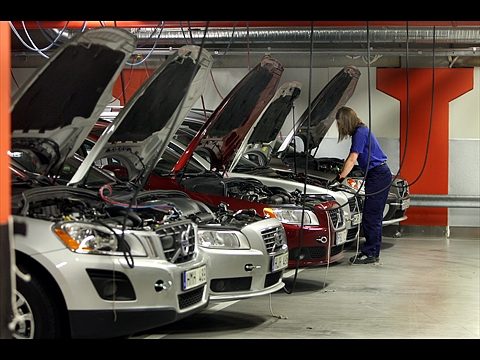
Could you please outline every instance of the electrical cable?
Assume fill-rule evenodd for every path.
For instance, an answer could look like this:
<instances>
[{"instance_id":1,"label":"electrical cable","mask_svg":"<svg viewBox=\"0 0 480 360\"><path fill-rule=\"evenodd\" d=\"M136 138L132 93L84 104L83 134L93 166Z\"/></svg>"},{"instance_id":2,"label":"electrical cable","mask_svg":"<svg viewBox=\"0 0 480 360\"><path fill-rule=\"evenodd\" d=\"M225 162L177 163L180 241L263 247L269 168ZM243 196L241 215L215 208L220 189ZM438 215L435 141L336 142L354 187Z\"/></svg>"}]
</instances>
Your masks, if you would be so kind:
<instances>
[{"instance_id":1,"label":"electrical cable","mask_svg":"<svg viewBox=\"0 0 480 360\"><path fill-rule=\"evenodd\" d=\"M280 319L288 319L288 317L284 315L280 314L277 314L273 312L272 303L272 295L270 292L269 297L269 307L272 318L273 317Z\"/></svg>"},{"instance_id":2,"label":"electrical cable","mask_svg":"<svg viewBox=\"0 0 480 360\"><path fill-rule=\"evenodd\" d=\"M23 45L28 49L36 52L39 54L43 57L48 59L50 57L44 53L42 52L48 50L53 46L63 33L67 26L68 22L65 25L61 32L58 34L56 39L50 44L46 47L41 49L36 46L36 45L31 38L26 28L25 23L24 21L21 22L25 32L32 46L28 45L23 39L18 32L11 21L9 21L9 25L12 31Z\"/></svg>"},{"instance_id":3,"label":"electrical cable","mask_svg":"<svg viewBox=\"0 0 480 360\"><path fill-rule=\"evenodd\" d=\"M435 59L436 37L436 28L437 27L433 26L432 51L432 74L431 97L430 115L429 124L429 128L427 137L426 148L425 154L422 166L420 172L413 181L409 182L409 186L415 184L421 177L425 169L429 151L430 142L432 125L433 121L434 102L435 88ZM354 194L355 196L362 197L370 196L375 195L394 185L393 184L394 178L393 176L390 185L375 192L371 193L359 194L364 182L363 180L360 187ZM409 78L407 75L407 128L408 130L409 118L409 101L408 82ZM407 149L408 137L408 133L407 131L404 150L404 154ZM403 159L400 165L399 172L403 163ZM368 83L369 89L369 95L370 93L370 82ZM362 179L364 180L368 171L367 171ZM348 192L353 193L353 192L346 190L344 191ZM400 185L396 187L401 188ZM408 69L407 72L408 75ZM370 157L370 151L369 154Z\"/></svg>"},{"instance_id":4,"label":"electrical cable","mask_svg":"<svg viewBox=\"0 0 480 360\"><path fill-rule=\"evenodd\" d=\"M291 294L294 292L296 284L300 262L301 253L303 248L304 234L305 212L305 205L307 186L308 164L308 156L305 156L306 165L304 182L304 186L302 200L302 213L300 225L300 237L298 254L296 260L295 272L292 286L291 290L284 286L284 290L287 294ZM314 29L312 20L310 27L310 56L309 79L308 102L308 108L307 131L307 150L309 145L310 134L311 108L312 79L313 55L313 31ZM328 216L327 219L328 222Z\"/></svg>"},{"instance_id":5,"label":"electrical cable","mask_svg":"<svg viewBox=\"0 0 480 360\"><path fill-rule=\"evenodd\" d=\"M165 23L164 21L161 21L153 31L149 38L148 37L147 41L150 40L160 24L161 24L161 27L159 32L152 47L145 57L141 60L135 63L131 63L127 61L126 60L126 64L132 66L136 66L140 65L146 61L152 54L161 35L163 31Z\"/></svg>"},{"instance_id":6,"label":"electrical cable","mask_svg":"<svg viewBox=\"0 0 480 360\"><path fill-rule=\"evenodd\" d=\"M185 43L188 44L188 41L184 31L182 21L179 22L182 33L185 40Z\"/></svg>"},{"instance_id":7,"label":"electrical cable","mask_svg":"<svg viewBox=\"0 0 480 360\"><path fill-rule=\"evenodd\" d=\"M139 191L144 188L148 178L145 174L150 174L151 170L159 160L161 156L161 152L157 152L156 156L145 167L143 172L139 177L140 182L135 188L134 192L130 200L128 208L123 222L122 229L122 236L124 236L124 231L126 224L126 220L131 209L138 196ZM199 51L197 58L195 62L195 68L192 73L189 83L188 88L190 87L196 75L198 67L200 66L200 60L206 37L208 30L209 25L209 21L207 21ZM186 98L183 97L177 109L181 109L182 109L184 103ZM167 139L171 134L173 132L174 128L172 127L166 135ZM174 123L177 121L180 112L181 111L177 110Z\"/></svg>"},{"instance_id":8,"label":"electrical cable","mask_svg":"<svg viewBox=\"0 0 480 360\"><path fill-rule=\"evenodd\" d=\"M370 70L371 64L368 60L367 67L368 101L368 130L369 128L368 137L368 151L367 164L366 168L361 184L358 189L355 195L353 195L357 197L365 183L365 180L368 174L369 166L371 158L371 93L370 74ZM370 43L369 24L368 20L366 24L367 48L367 56L370 60ZM356 259L359 254L358 250L359 248L360 237L357 237L357 242L356 246L357 250L355 254L354 258L351 264L355 263ZM387 187L386 187L374 193L376 194L384 191ZM393 181L392 179L388 187L388 189ZM368 195L365 189L365 197ZM369 196L374 195L372 194L368 194Z\"/></svg>"},{"instance_id":9,"label":"electrical cable","mask_svg":"<svg viewBox=\"0 0 480 360\"><path fill-rule=\"evenodd\" d=\"M44 37L47 41L51 42L55 42L55 38L50 35L41 25L41 22L36 20L37 26ZM54 46L58 47L64 44L64 42L59 40L58 38L58 43L55 43ZM53 29L53 31L57 31L57 36L60 32L63 36L63 30L59 32L58 30L57 29ZM67 24L71 21L67 21L65 28L69 25Z\"/></svg>"},{"instance_id":10,"label":"electrical cable","mask_svg":"<svg viewBox=\"0 0 480 360\"><path fill-rule=\"evenodd\" d=\"M399 188L403 189L405 186L400 186L393 184L393 180L397 179L403 166L406 155L406 151L408 147L408 135L409 131L410 111L410 106L409 83L409 23L410 22L406 21L406 47L405 62L406 84L406 119L405 142L404 149L402 155L400 159L399 167L396 173L391 182L391 187Z\"/></svg>"},{"instance_id":11,"label":"electrical cable","mask_svg":"<svg viewBox=\"0 0 480 360\"><path fill-rule=\"evenodd\" d=\"M431 134L433 119L434 106L435 94L435 58L436 36L436 28L437 27L433 26L432 51L432 74L431 97L430 115L429 124L429 128L428 132L427 139L425 154L421 170L417 177L411 182L409 182L409 187L419 181L425 169L428 157L430 146L430 142Z\"/></svg>"},{"instance_id":12,"label":"electrical cable","mask_svg":"<svg viewBox=\"0 0 480 360\"><path fill-rule=\"evenodd\" d=\"M215 79L214 79L212 70L210 70L210 73L213 84L215 89L217 93L223 101L224 97L220 92L215 81Z\"/></svg>"},{"instance_id":13,"label":"electrical cable","mask_svg":"<svg viewBox=\"0 0 480 360\"><path fill-rule=\"evenodd\" d=\"M204 114L205 118L205 122L208 118L207 113L206 111L206 108L203 95L202 93L201 97L201 101Z\"/></svg>"},{"instance_id":14,"label":"electrical cable","mask_svg":"<svg viewBox=\"0 0 480 360\"><path fill-rule=\"evenodd\" d=\"M232 33L230 37L229 43L228 44L222 56L225 56L229 50L231 45L232 45L234 39L234 35L236 27L236 26L238 23L238 21L236 21L233 26Z\"/></svg>"},{"instance_id":15,"label":"electrical cable","mask_svg":"<svg viewBox=\"0 0 480 360\"><path fill-rule=\"evenodd\" d=\"M187 20L188 29L190 37L191 43L193 45L194 45L194 41L191 27L190 22L191 21Z\"/></svg>"},{"instance_id":16,"label":"electrical cable","mask_svg":"<svg viewBox=\"0 0 480 360\"><path fill-rule=\"evenodd\" d=\"M249 29L249 23L248 20L246 24L247 30L246 34L247 36L247 60L248 70L249 72L251 68L250 65L250 46Z\"/></svg>"}]
</instances>

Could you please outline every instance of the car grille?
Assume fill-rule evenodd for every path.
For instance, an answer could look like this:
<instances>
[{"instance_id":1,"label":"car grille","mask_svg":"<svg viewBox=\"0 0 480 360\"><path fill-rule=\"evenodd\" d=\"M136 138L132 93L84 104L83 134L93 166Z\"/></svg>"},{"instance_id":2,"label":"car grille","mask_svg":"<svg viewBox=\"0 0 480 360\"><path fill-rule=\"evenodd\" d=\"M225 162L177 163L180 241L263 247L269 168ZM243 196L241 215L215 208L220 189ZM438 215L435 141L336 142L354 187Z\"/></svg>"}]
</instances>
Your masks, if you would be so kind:
<instances>
[{"instance_id":1,"label":"car grille","mask_svg":"<svg viewBox=\"0 0 480 360\"><path fill-rule=\"evenodd\" d=\"M356 228L352 228L347 231L347 238L345 239L350 240L355 239L358 231L359 226L358 225L354 227Z\"/></svg>"},{"instance_id":2,"label":"car grille","mask_svg":"<svg viewBox=\"0 0 480 360\"><path fill-rule=\"evenodd\" d=\"M203 286L199 288L182 294L178 295L179 308L182 309L192 306L196 304L202 300L204 290L205 286Z\"/></svg>"},{"instance_id":3,"label":"car grille","mask_svg":"<svg viewBox=\"0 0 480 360\"><path fill-rule=\"evenodd\" d=\"M342 227L344 224L344 219L343 212L342 208L337 208L335 209L329 209L328 212L329 215L332 221L332 222L334 229L338 229Z\"/></svg>"},{"instance_id":4,"label":"car grille","mask_svg":"<svg viewBox=\"0 0 480 360\"><path fill-rule=\"evenodd\" d=\"M355 196L352 196L352 197L348 199L349 207L351 213L357 213L359 211L358 208L358 204L356 200Z\"/></svg>"},{"instance_id":5,"label":"car grille","mask_svg":"<svg viewBox=\"0 0 480 360\"><path fill-rule=\"evenodd\" d=\"M286 243L286 237L285 232L282 226L268 228L261 230L262 237L266 247L268 253L274 253L276 249L281 248L282 244Z\"/></svg>"},{"instance_id":6,"label":"car grille","mask_svg":"<svg viewBox=\"0 0 480 360\"><path fill-rule=\"evenodd\" d=\"M189 221L181 222L164 225L156 230L158 238L153 240L150 236L150 242L155 241L160 241L165 257L167 260L173 263L181 263L189 261L194 257L195 251L196 232L195 231L194 224ZM151 244L153 248L158 249L157 244Z\"/></svg>"}]
</instances>

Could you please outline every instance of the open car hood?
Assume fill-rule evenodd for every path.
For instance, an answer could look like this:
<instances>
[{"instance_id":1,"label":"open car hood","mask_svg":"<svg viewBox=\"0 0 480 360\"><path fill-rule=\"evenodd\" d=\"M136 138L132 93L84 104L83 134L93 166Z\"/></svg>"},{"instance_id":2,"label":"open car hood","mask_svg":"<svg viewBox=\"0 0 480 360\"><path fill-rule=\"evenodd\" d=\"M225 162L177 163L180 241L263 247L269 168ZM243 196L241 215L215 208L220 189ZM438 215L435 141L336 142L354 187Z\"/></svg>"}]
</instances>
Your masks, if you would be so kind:
<instances>
[{"instance_id":1,"label":"open car hood","mask_svg":"<svg viewBox=\"0 0 480 360\"><path fill-rule=\"evenodd\" d=\"M307 134L310 133L309 151L318 147L334 121L337 110L341 107L345 105L352 95L354 91L360 75L360 71L356 68L352 66L346 66L335 75L320 92L311 103L311 112L310 127L308 127L309 109L308 107L299 119L295 128L291 130L278 150L278 153L285 151L295 135L303 139L305 152L307 141Z\"/></svg>"},{"instance_id":2,"label":"open car hood","mask_svg":"<svg viewBox=\"0 0 480 360\"><path fill-rule=\"evenodd\" d=\"M12 142L11 153L21 165L29 171L42 175L54 175L65 159L73 155L81 145L105 107L111 99L113 85L128 57L135 50L136 44L135 36L124 30L111 28L100 28L79 34L59 49L21 88L12 100L11 112L12 130Z\"/></svg>"},{"instance_id":3,"label":"open car hood","mask_svg":"<svg viewBox=\"0 0 480 360\"><path fill-rule=\"evenodd\" d=\"M194 45L186 45L168 57L165 61L137 91L131 99L102 134L69 184L74 184L81 181L94 161L106 157L118 160L121 164L127 168L129 180L139 182L150 173L154 165L150 163L158 158L163 152L188 112L204 91L206 76L211 68L213 60L211 55L206 50Z\"/></svg>"},{"instance_id":4,"label":"open car hood","mask_svg":"<svg viewBox=\"0 0 480 360\"><path fill-rule=\"evenodd\" d=\"M195 136L183 155L174 166L172 171L177 174L186 166L194 151L208 152L212 170L225 170L248 132L262 111L273 96L284 67L276 60L269 56L265 56L260 63L251 70L227 95Z\"/></svg>"},{"instance_id":5,"label":"open car hood","mask_svg":"<svg viewBox=\"0 0 480 360\"><path fill-rule=\"evenodd\" d=\"M256 151L261 152L267 159L273 149L273 145L285 121L301 91L301 83L296 81L293 81L285 83L279 87L276 93L262 114L249 131L238 150L230 166L229 172L232 172L240 159L247 151Z\"/></svg>"}]
</instances>

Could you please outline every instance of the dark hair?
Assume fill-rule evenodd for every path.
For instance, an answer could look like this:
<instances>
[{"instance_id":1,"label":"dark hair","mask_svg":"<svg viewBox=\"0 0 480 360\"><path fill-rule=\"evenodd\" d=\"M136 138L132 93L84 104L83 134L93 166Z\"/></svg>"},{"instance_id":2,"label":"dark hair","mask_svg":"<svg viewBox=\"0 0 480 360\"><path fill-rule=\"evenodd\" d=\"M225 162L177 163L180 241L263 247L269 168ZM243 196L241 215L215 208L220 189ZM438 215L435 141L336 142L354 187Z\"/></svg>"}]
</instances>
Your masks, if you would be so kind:
<instances>
[{"instance_id":1,"label":"dark hair","mask_svg":"<svg viewBox=\"0 0 480 360\"><path fill-rule=\"evenodd\" d=\"M336 116L338 131L339 135L338 136L338 143L344 139L348 136L352 136L356 128L360 125L364 124L358 116L354 110L345 106L338 109Z\"/></svg>"}]
</instances>

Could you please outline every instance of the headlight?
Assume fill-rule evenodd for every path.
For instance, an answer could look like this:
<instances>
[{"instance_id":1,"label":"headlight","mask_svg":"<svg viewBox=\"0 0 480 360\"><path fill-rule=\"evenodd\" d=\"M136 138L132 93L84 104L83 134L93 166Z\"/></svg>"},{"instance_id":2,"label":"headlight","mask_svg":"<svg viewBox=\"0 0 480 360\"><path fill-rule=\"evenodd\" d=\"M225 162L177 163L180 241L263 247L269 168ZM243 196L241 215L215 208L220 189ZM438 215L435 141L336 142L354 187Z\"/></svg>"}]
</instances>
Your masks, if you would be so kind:
<instances>
[{"instance_id":1,"label":"headlight","mask_svg":"<svg viewBox=\"0 0 480 360\"><path fill-rule=\"evenodd\" d=\"M119 246L117 238L111 230L101 225L84 223L78 223L72 222L60 224L54 227L53 230L57 237L64 243L67 248L76 253L110 255L122 255L123 253L119 250ZM148 256L139 239L134 234L125 234L125 240L130 246L132 256Z\"/></svg>"},{"instance_id":2,"label":"headlight","mask_svg":"<svg viewBox=\"0 0 480 360\"><path fill-rule=\"evenodd\" d=\"M362 186L363 182L363 180L351 178L347 178L346 180L346 184L351 188L357 191ZM364 189L364 187L362 187L362 192Z\"/></svg>"},{"instance_id":3,"label":"headlight","mask_svg":"<svg viewBox=\"0 0 480 360\"><path fill-rule=\"evenodd\" d=\"M269 217L273 218L277 218L280 222L290 224L296 224L300 225L302 217L302 209L273 208L264 208L264 214ZM318 219L312 211L308 210L304 210L304 225L319 225Z\"/></svg>"},{"instance_id":4,"label":"headlight","mask_svg":"<svg viewBox=\"0 0 480 360\"><path fill-rule=\"evenodd\" d=\"M250 249L250 245L246 237L242 234L238 232L218 231L206 230L198 229L199 246L210 248L227 249Z\"/></svg>"}]
</instances>

